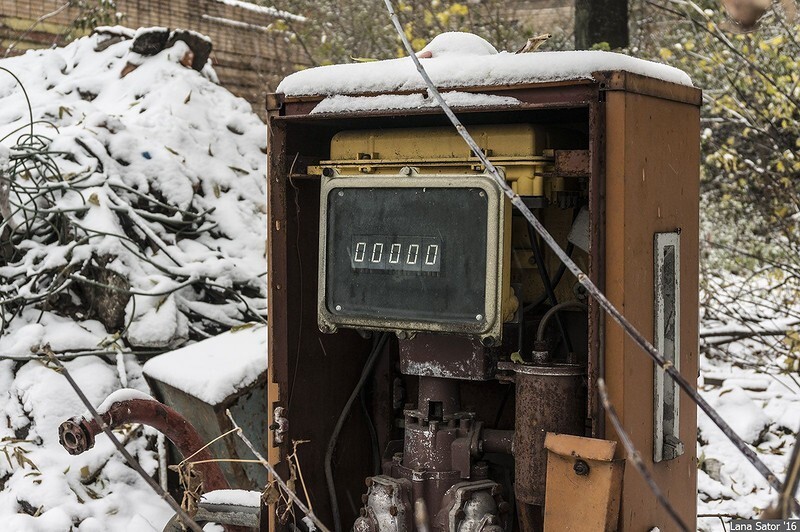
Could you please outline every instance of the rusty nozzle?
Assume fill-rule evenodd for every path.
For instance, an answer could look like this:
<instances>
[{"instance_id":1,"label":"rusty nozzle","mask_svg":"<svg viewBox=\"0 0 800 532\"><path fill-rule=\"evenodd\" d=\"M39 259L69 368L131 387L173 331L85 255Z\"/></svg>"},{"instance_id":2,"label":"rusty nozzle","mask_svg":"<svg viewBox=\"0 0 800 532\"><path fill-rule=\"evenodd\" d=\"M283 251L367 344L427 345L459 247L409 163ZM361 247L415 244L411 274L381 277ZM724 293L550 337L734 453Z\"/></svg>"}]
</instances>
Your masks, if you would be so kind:
<instances>
[{"instance_id":1,"label":"rusty nozzle","mask_svg":"<svg viewBox=\"0 0 800 532\"><path fill-rule=\"evenodd\" d=\"M73 418L62 423L59 427L59 443L72 455L78 455L90 449L94 446L95 441L93 433L85 428L82 418Z\"/></svg>"}]
</instances>

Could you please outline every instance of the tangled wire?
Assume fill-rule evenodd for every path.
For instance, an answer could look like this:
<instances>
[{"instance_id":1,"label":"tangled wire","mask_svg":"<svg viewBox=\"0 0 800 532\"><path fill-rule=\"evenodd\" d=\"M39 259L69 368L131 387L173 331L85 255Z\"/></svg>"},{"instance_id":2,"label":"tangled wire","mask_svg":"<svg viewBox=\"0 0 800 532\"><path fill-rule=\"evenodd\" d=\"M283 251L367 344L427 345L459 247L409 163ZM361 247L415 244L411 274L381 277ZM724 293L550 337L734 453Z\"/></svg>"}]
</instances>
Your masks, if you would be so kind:
<instances>
[{"instance_id":1,"label":"tangled wire","mask_svg":"<svg viewBox=\"0 0 800 532\"><path fill-rule=\"evenodd\" d=\"M29 122L0 139L1 143L18 134L10 150L0 143L0 338L15 319L50 312L76 320L96 319L128 347L161 350L172 348L188 340L206 338L245 322L265 320L265 289L261 272L244 271L218 246L220 240L232 240L220 230L213 214L217 208L206 201L204 188L196 185L189 205L178 205L159 192L158 187L126 179L124 169L117 174L106 167L111 164L125 166L124 160L114 159L109 148L87 133L62 138L58 127L49 120L35 120L28 95L19 79L6 68L0 69L14 77L26 96ZM37 131L44 128L55 133L52 138ZM114 123L99 124L113 132Z\"/></svg>"}]
</instances>

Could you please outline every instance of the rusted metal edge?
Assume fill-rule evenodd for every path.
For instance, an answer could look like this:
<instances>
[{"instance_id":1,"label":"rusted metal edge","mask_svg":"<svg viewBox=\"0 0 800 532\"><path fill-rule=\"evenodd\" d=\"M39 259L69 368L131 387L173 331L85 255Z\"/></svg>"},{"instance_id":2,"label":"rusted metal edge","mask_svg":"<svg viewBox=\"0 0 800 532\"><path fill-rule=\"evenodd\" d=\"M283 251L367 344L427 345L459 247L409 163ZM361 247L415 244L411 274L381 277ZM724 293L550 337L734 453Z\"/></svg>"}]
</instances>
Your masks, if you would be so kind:
<instances>
[{"instance_id":1,"label":"rusted metal edge","mask_svg":"<svg viewBox=\"0 0 800 532\"><path fill-rule=\"evenodd\" d=\"M268 113L278 111L282 108L284 104L285 98L284 94L280 93L267 93L265 99L265 108Z\"/></svg>"},{"instance_id":2,"label":"rusted metal edge","mask_svg":"<svg viewBox=\"0 0 800 532\"><path fill-rule=\"evenodd\" d=\"M589 146L590 167L589 192L590 232L589 273L592 280L601 290L605 290L605 173L606 143L605 138L606 128L605 93L599 91L596 99L590 107L589 126L590 141ZM598 378L604 377L605 369L605 314L593 298L589 298L589 324L587 376L587 416L590 426L589 434L594 437L605 437L605 418L599 404L596 385Z\"/></svg>"},{"instance_id":3,"label":"rusted metal edge","mask_svg":"<svg viewBox=\"0 0 800 532\"><path fill-rule=\"evenodd\" d=\"M569 177L591 177L591 162L589 150L555 150L555 173L560 176Z\"/></svg>"},{"instance_id":4,"label":"rusted metal edge","mask_svg":"<svg viewBox=\"0 0 800 532\"><path fill-rule=\"evenodd\" d=\"M613 461L617 442L613 441L548 432L545 437L544 447L554 453L563 456L571 456L585 459L601 461Z\"/></svg>"},{"instance_id":5,"label":"rusted metal edge","mask_svg":"<svg viewBox=\"0 0 800 532\"><path fill-rule=\"evenodd\" d=\"M641 75L623 71L600 71L592 73L601 91L623 91L698 106L702 104L702 89L665 81Z\"/></svg>"},{"instance_id":6,"label":"rusted metal edge","mask_svg":"<svg viewBox=\"0 0 800 532\"><path fill-rule=\"evenodd\" d=\"M303 120L316 121L359 118L390 117L417 115L443 115L441 109L435 107L414 109L394 109L352 112L310 114L318 102L298 102L286 108L287 113L277 117L274 120ZM525 102L518 105L467 107L459 107L457 110L459 114L466 113L495 113L550 109L579 109L588 107L588 103L584 101L573 101L566 99L562 102L529 103Z\"/></svg>"}]
</instances>

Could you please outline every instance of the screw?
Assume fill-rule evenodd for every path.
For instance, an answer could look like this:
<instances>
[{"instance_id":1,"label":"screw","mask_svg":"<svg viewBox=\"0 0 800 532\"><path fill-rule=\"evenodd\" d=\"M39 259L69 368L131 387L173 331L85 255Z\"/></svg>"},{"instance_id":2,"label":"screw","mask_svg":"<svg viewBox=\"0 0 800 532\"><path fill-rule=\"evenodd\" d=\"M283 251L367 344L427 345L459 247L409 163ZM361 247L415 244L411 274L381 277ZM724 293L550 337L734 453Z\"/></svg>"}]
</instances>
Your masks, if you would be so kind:
<instances>
[{"instance_id":1,"label":"screw","mask_svg":"<svg viewBox=\"0 0 800 532\"><path fill-rule=\"evenodd\" d=\"M344 192L340 190L339 192L338 190L338 196L340 196L340 197L344 195Z\"/></svg>"},{"instance_id":2,"label":"screw","mask_svg":"<svg viewBox=\"0 0 800 532\"><path fill-rule=\"evenodd\" d=\"M585 461L581 460L577 460L574 465L573 469L576 474L580 476L584 476L588 475L590 471L590 467Z\"/></svg>"},{"instance_id":3,"label":"screw","mask_svg":"<svg viewBox=\"0 0 800 532\"><path fill-rule=\"evenodd\" d=\"M336 311L340 311L342 310L342 306L340 305L336 305L335 308Z\"/></svg>"},{"instance_id":4,"label":"screw","mask_svg":"<svg viewBox=\"0 0 800 532\"><path fill-rule=\"evenodd\" d=\"M485 193L484 191L480 191L479 194L480 197L485 197Z\"/></svg>"},{"instance_id":5,"label":"screw","mask_svg":"<svg viewBox=\"0 0 800 532\"><path fill-rule=\"evenodd\" d=\"M477 314L475 318L477 321L481 321L483 319L483 315L479 314Z\"/></svg>"}]
</instances>

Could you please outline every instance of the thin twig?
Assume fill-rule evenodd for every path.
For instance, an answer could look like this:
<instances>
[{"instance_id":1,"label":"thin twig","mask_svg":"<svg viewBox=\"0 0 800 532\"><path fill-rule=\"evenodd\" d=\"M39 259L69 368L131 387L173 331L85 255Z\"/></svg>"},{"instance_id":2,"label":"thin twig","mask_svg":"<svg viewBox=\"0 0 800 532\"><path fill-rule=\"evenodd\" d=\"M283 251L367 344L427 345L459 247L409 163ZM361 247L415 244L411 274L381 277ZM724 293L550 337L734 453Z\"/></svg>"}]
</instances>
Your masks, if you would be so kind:
<instances>
[{"instance_id":1,"label":"thin twig","mask_svg":"<svg viewBox=\"0 0 800 532\"><path fill-rule=\"evenodd\" d=\"M224 438L232 433L238 430L234 428L215 438L204 445L198 449L193 453L189 456L184 458L178 465L182 466L192 458L214 443ZM194 463L203 463L211 461L206 459L205 461L193 462Z\"/></svg>"},{"instance_id":2,"label":"thin twig","mask_svg":"<svg viewBox=\"0 0 800 532\"><path fill-rule=\"evenodd\" d=\"M50 349L42 352L51 362L57 366L81 400L97 423L123 456L127 462L145 481L178 515L184 524L196 532L202 532L202 528L185 512L181 506L146 473L138 462L116 438L108 426L102 419L97 411L66 368Z\"/></svg>"},{"instance_id":3,"label":"thin twig","mask_svg":"<svg viewBox=\"0 0 800 532\"><path fill-rule=\"evenodd\" d=\"M778 506L779 514L778 518L785 519L792 517L792 502L800 481L800 433L796 437L795 443L784 483L784 489L780 494L778 500Z\"/></svg>"},{"instance_id":4,"label":"thin twig","mask_svg":"<svg viewBox=\"0 0 800 532\"><path fill-rule=\"evenodd\" d=\"M520 196L513 191L504 178L471 136L441 95L414 52L390 0L383 0L386 6L399 37L428 88L428 92L436 101L460 135L482 163L487 173L541 237L548 246L600 306L623 330L691 399L706 414L774 489L782 491L782 484L777 477L760 459L756 454L735 432L710 404L697 393L693 385L681 375L672 363L667 361L659 352L608 299L602 292L559 245L550 233L526 205ZM800 508L800 504L795 501L796 507Z\"/></svg>"},{"instance_id":5,"label":"thin twig","mask_svg":"<svg viewBox=\"0 0 800 532\"><path fill-rule=\"evenodd\" d=\"M41 16L30 25L30 27L20 34L17 39L12 42L7 48L3 57L6 58L11 52L15 46L19 43L41 23L50 18L57 15L70 6L71 2L67 2L53 11Z\"/></svg>"},{"instance_id":6,"label":"thin twig","mask_svg":"<svg viewBox=\"0 0 800 532\"><path fill-rule=\"evenodd\" d=\"M293 439L293 452L291 456L294 460L295 466L298 472L298 476L306 498L310 511L313 511L313 507L302 472L299 459L297 456L297 446L300 444L309 442L306 440L294 441Z\"/></svg>"},{"instance_id":7,"label":"thin twig","mask_svg":"<svg viewBox=\"0 0 800 532\"><path fill-rule=\"evenodd\" d=\"M229 410L226 409L226 415L231 422L234 428L238 430L238 435L249 449L258 459L286 494L298 507L303 513L311 519L321 532L330 532L330 529L323 524L316 516L285 483L274 468L258 451L244 434L241 428L236 422Z\"/></svg>"},{"instance_id":8,"label":"thin twig","mask_svg":"<svg viewBox=\"0 0 800 532\"><path fill-rule=\"evenodd\" d=\"M682 531L688 532L689 529L655 481L645 465L640 454L636 449L628 434L625 431L614 408L609 399L604 379L599 377L597 384L600 396L603 406L613 426L625 448L629 459L648 485L658 501Z\"/></svg>"}]
</instances>

